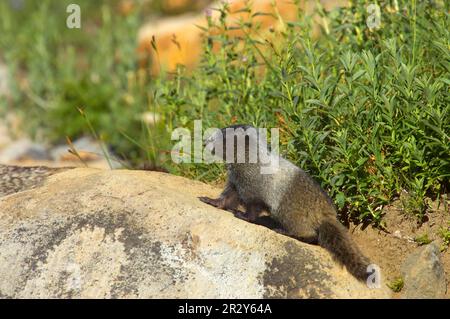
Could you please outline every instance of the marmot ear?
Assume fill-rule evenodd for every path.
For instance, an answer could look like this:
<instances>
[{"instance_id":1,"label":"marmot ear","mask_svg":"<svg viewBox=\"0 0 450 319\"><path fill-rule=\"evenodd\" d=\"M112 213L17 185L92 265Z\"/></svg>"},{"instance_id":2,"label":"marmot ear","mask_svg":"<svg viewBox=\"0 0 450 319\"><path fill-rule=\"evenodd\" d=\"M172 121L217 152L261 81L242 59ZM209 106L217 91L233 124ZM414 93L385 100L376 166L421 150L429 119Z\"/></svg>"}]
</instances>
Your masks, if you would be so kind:
<instances>
[{"instance_id":1,"label":"marmot ear","mask_svg":"<svg viewBox=\"0 0 450 319\"><path fill-rule=\"evenodd\" d=\"M241 128L245 130L249 128L253 128L253 126L248 124L236 124L232 125L222 128L222 131L225 132L227 128L230 128L237 129Z\"/></svg>"}]
</instances>

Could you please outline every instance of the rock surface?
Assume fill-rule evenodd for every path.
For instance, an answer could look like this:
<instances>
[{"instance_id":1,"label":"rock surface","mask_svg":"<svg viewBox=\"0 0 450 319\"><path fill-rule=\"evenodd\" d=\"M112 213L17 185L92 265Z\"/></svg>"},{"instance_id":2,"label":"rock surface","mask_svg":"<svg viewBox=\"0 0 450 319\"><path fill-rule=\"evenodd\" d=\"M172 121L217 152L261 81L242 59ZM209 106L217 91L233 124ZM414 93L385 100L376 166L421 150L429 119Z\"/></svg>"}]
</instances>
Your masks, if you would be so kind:
<instances>
[{"instance_id":1,"label":"rock surface","mask_svg":"<svg viewBox=\"0 0 450 319\"><path fill-rule=\"evenodd\" d=\"M220 191L202 183L162 173L131 171L104 171L92 169L74 169L50 177L37 189L25 191L0 198L0 297L27 298L272 298L386 298L391 294L383 283L379 289L370 289L355 279L343 268L335 264L328 253L320 247L306 244L276 233L270 229L237 219L232 214L209 206L199 201L197 196L215 196Z\"/></svg>"},{"instance_id":2,"label":"rock surface","mask_svg":"<svg viewBox=\"0 0 450 319\"><path fill-rule=\"evenodd\" d=\"M446 290L447 288L445 274L440 258L439 246L434 243L418 248L417 250L408 256L402 266L402 273L404 280L404 286L402 292L402 298L412 298L416 299L421 298L425 299L436 298L445 298Z\"/></svg>"}]
</instances>

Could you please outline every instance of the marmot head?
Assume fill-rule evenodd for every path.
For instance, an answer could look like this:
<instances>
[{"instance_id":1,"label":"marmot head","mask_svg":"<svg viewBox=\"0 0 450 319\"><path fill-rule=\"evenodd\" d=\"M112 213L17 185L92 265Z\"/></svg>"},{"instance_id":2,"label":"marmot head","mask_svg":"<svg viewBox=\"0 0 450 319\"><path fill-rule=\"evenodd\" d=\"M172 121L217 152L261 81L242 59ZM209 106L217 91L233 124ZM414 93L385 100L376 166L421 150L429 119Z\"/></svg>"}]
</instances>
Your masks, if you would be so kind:
<instances>
[{"instance_id":1,"label":"marmot head","mask_svg":"<svg viewBox=\"0 0 450 319\"><path fill-rule=\"evenodd\" d=\"M265 137L259 134L258 129L250 125L242 124L238 124L219 129L214 130L204 142L204 146L216 157L228 163L258 163L258 151L267 151L267 145Z\"/></svg>"}]
</instances>

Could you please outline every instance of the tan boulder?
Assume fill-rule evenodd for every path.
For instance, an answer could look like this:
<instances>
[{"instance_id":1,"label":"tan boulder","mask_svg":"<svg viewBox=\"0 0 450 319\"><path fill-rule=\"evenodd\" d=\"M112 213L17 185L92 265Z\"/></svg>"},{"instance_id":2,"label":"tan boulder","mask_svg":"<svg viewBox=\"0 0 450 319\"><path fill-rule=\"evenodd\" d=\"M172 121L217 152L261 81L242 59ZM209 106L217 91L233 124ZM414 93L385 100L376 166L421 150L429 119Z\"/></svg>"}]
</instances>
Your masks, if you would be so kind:
<instances>
[{"instance_id":1,"label":"tan boulder","mask_svg":"<svg viewBox=\"0 0 450 319\"><path fill-rule=\"evenodd\" d=\"M405 284L402 290L402 298L413 299L426 299L445 298L447 287L445 272L440 255L439 246L434 242L432 243L418 248L408 256L402 265L401 269Z\"/></svg>"},{"instance_id":2,"label":"tan boulder","mask_svg":"<svg viewBox=\"0 0 450 319\"><path fill-rule=\"evenodd\" d=\"M214 196L220 191L202 183L162 173L137 171L106 171L91 169L74 169L51 176L37 188L27 190L0 198L0 296L16 298L263 298L275 297L288 298L387 298L391 295L383 283L379 289L370 289L356 280L343 268L335 264L328 253L320 247L306 244L276 233L270 229L237 219L230 213L209 206L199 201L198 196Z\"/></svg>"}]
</instances>

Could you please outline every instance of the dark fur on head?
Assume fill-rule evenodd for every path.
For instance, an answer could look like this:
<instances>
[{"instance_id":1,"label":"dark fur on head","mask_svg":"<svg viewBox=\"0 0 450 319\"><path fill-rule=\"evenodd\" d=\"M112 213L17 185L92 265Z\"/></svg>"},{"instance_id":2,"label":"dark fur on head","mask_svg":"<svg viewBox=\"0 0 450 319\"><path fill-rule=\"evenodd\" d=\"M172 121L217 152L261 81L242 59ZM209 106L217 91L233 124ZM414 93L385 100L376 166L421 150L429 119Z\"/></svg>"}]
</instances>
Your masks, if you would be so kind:
<instances>
[{"instance_id":1,"label":"dark fur on head","mask_svg":"<svg viewBox=\"0 0 450 319\"><path fill-rule=\"evenodd\" d=\"M219 129L205 140L204 145L211 150L211 153L222 160L227 160L227 152L233 152L233 163L249 163L251 158L250 154L256 155L255 160L259 159L257 152L262 150L266 152L267 146L264 141L263 143L259 143L259 134L258 129L250 125L242 124L237 124ZM232 148L228 146L231 142L227 139L230 137L229 133L233 139L232 143ZM219 154L218 150L222 149L222 154ZM245 143L242 145L239 143Z\"/></svg>"}]
</instances>

